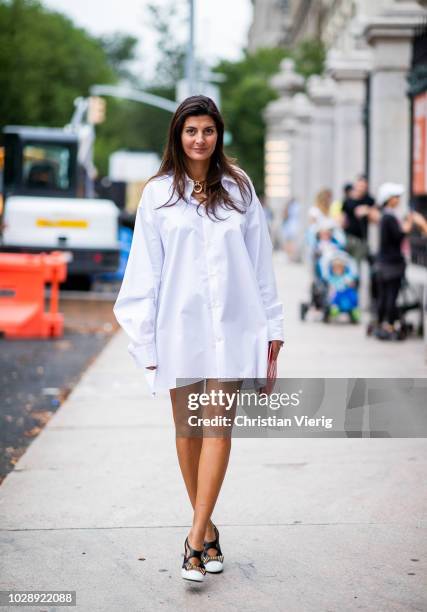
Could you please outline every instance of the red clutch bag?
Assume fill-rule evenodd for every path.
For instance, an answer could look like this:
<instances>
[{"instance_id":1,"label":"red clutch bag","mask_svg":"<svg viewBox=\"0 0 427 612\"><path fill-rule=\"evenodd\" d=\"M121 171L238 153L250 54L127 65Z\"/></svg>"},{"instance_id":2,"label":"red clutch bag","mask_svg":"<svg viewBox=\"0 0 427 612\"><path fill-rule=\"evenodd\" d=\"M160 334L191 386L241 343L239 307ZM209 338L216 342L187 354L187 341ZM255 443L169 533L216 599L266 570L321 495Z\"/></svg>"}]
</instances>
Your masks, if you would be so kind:
<instances>
[{"instance_id":1,"label":"red clutch bag","mask_svg":"<svg viewBox=\"0 0 427 612\"><path fill-rule=\"evenodd\" d=\"M264 393L270 395L274 387L277 376L277 359L273 360L272 355L272 342L269 343L268 355L267 378L266 385L260 389L260 393Z\"/></svg>"}]
</instances>

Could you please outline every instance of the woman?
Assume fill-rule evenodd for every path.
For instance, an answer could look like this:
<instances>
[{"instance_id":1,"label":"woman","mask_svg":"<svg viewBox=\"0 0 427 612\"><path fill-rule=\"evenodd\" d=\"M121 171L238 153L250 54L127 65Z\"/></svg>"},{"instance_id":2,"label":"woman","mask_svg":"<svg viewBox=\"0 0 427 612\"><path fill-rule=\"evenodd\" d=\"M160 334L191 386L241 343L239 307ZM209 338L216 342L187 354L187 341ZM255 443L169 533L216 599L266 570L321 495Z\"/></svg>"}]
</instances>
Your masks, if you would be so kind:
<instances>
[{"instance_id":1,"label":"woman","mask_svg":"<svg viewBox=\"0 0 427 612\"><path fill-rule=\"evenodd\" d=\"M334 241L339 243L340 247L344 248L346 242L344 233L338 222L331 214L332 198L332 191L327 188L323 188L316 195L315 203L308 211L308 226L306 234L306 240L311 258L318 245L319 233L325 231L332 234Z\"/></svg>"},{"instance_id":2,"label":"woman","mask_svg":"<svg viewBox=\"0 0 427 612\"><path fill-rule=\"evenodd\" d=\"M299 257L298 248L298 243L300 228L300 219L301 207L298 201L292 197L287 202L283 211L281 228L282 244L283 249L290 261L298 261Z\"/></svg>"},{"instance_id":3,"label":"woman","mask_svg":"<svg viewBox=\"0 0 427 612\"><path fill-rule=\"evenodd\" d=\"M413 225L417 225L421 231L427 233L427 222L421 214L413 211L402 221L399 220L396 210L400 202L400 198L404 191L403 185L392 183L385 183L379 188L378 203L382 208L382 214L380 222L380 244L375 267L377 280L377 328L375 333L378 338L384 340L400 339L399 329L397 325L398 314L397 303L398 294L404 277L406 264L401 248L403 239L411 230Z\"/></svg>"},{"instance_id":4,"label":"woman","mask_svg":"<svg viewBox=\"0 0 427 612\"><path fill-rule=\"evenodd\" d=\"M188 399L204 391L208 394L239 391L244 379L266 379L269 344L275 360L283 343L283 306L278 300L272 263L272 245L263 209L248 176L228 159L223 151L224 123L215 103L206 96L191 96L180 104L171 121L166 148L159 171L146 185L137 211L133 241L123 282L114 309L116 318L132 340L129 349L139 367L143 367L153 394L158 390L169 390L176 429L176 442L179 464L194 512L192 526L185 542L182 578L202 582L206 571L216 573L222 571L224 558L219 544L219 534L211 518L227 467L231 445L230 431L203 426L193 431L189 424ZM225 415L226 409L213 402L204 408L207 415Z\"/></svg>"}]
</instances>

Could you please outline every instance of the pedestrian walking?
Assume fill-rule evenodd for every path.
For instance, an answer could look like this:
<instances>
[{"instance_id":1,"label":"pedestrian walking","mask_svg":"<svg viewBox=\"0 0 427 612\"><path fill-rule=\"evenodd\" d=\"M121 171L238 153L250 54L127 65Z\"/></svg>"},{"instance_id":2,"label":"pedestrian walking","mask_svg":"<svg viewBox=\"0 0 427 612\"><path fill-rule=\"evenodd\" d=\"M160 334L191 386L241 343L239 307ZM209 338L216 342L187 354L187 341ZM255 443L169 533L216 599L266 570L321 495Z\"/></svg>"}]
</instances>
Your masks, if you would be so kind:
<instances>
[{"instance_id":1,"label":"pedestrian walking","mask_svg":"<svg viewBox=\"0 0 427 612\"><path fill-rule=\"evenodd\" d=\"M397 211L400 202L400 198L404 191L403 185L392 183L384 183L380 187L378 195L378 203L382 209L382 214L380 222L380 244L375 267L377 283L377 327L374 334L380 339L384 340L401 339L398 318L397 299L405 273L406 262L402 252L402 241L415 224L422 232L427 233L427 222L421 214L416 212L409 213L404 220L400 221Z\"/></svg>"},{"instance_id":2,"label":"pedestrian walking","mask_svg":"<svg viewBox=\"0 0 427 612\"><path fill-rule=\"evenodd\" d=\"M290 261L298 261L300 257L299 248L301 213L301 206L299 202L295 197L291 197L286 203L282 215L281 233L282 241L282 247Z\"/></svg>"},{"instance_id":3,"label":"pedestrian walking","mask_svg":"<svg viewBox=\"0 0 427 612\"><path fill-rule=\"evenodd\" d=\"M223 153L224 122L215 104L209 97L198 95L187 98L180 104L171 121L165 150L159 171L145 186L137 212L133 241L122 285L114 309L117 320L131 338L129 349L139 367L143 368L154 396L157 390L169 390L176 429L176 444L179 464L193 510L192 525L185 542L182 578L201 582L207 572L217 573L223 569L224 558L219 542L219 533L211 518L227 468L231 445L231 429L219 430L202 424L194 436L189 422L188 401L204 391L210 397L215 393L238 393L244 379L266 379L269 347L275 360L283 343L283 307L278 298L272 261L272 244L264 211L248 175ZM205 414L223 417L227 408L213 403L205 407Z\"/></svg>"}]
</instances>

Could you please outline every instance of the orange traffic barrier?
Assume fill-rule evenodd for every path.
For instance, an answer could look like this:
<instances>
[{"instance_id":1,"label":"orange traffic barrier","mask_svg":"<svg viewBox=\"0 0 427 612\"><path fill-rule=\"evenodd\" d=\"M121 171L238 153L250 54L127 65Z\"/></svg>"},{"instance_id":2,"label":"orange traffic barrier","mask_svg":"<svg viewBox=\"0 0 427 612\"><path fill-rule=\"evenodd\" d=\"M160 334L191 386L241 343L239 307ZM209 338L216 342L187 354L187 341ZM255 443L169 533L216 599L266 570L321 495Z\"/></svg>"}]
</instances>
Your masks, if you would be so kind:
<instances>
[{"instance_id":1,"label":"orange traffic barrier","mask_svg":"<svg viewBox=\"0 0 427 612\"><path fill-rule=\"evenodd\" d=\"M0 253L0 334L8 338L44 338L61 336L63 332L63 315L58 312L59 290L59 283L64 282L67 276L66 255L58 250L50 253L30 254ZM51 283L50 310L45 313L45 287L47 283Z\"/></svg>"}]
</instances>

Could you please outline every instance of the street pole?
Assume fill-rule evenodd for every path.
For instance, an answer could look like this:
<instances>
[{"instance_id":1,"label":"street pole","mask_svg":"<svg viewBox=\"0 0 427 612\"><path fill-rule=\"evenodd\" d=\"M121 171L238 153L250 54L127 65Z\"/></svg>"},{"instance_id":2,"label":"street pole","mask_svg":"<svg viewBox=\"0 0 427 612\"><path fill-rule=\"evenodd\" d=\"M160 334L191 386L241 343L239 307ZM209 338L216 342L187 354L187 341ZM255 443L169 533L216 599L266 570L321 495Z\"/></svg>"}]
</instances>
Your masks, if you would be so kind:
<instances>
[{"instance_id":1,"label":"street pole","mask_svg":"<svg viewBox=\"0 0 427 612\"><path fill-rule=\"evenodd\" d=\"M188 96L194 95L195 82L194 84L194 41L194 0L189 0L189 37L188 39L185 76L187 84Z\"/></svg>"}]
</instances>

